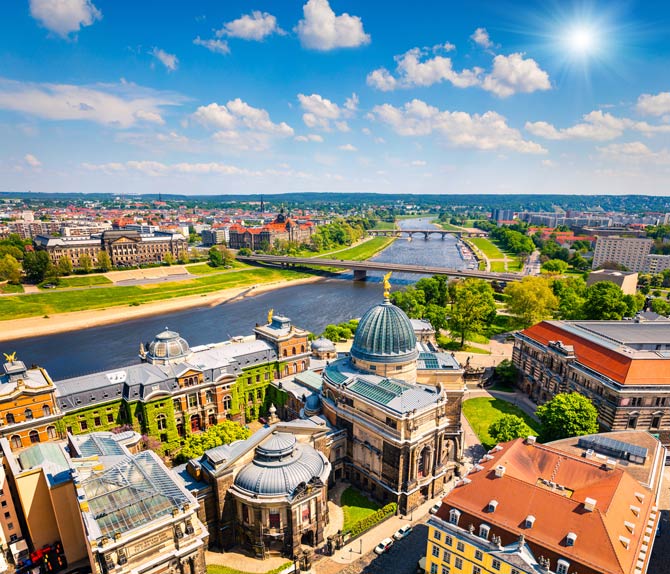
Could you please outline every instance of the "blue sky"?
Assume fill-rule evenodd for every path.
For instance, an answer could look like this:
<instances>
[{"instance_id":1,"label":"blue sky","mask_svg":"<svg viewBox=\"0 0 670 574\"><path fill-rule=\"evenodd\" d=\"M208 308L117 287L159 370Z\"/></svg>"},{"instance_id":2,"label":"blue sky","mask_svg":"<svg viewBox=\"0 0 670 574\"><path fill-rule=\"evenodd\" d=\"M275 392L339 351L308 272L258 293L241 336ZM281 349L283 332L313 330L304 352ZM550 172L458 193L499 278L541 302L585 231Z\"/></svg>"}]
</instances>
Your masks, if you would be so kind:
<instances>
[{"instance_id":1,"label":"blue sky","mask_svg":"<svg viewBox=\"0 0 670 574\"><path fill-rule=\"evenodd\" d=\"M313 0L237 1L18 0L2 3L0 23L0 190L200 194L317 191L412 193L631 193L670 194L670 5L666 2L523 2L375 1Z\"/></svg>"}]
</instances>

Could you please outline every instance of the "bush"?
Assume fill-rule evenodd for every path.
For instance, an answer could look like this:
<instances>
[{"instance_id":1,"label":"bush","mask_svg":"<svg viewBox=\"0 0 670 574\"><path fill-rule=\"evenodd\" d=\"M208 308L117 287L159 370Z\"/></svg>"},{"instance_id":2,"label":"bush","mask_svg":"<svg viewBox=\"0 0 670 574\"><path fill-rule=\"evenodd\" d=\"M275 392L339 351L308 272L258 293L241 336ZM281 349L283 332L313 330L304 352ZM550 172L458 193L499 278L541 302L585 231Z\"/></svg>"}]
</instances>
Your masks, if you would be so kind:
<instances>
[{"instance_id":1,"label":"bush","mask_svg":"<svg viewBox=\"0 0 670 574\"><path fill-rule=\"evenodd\" d=\"M350 530L349 534L353 537L357 536L365 532L375 526L386 518L397 513L397 504L393 502L386 505L374 513L359 521L353 524Z\"/></svg>"}]
</instances>

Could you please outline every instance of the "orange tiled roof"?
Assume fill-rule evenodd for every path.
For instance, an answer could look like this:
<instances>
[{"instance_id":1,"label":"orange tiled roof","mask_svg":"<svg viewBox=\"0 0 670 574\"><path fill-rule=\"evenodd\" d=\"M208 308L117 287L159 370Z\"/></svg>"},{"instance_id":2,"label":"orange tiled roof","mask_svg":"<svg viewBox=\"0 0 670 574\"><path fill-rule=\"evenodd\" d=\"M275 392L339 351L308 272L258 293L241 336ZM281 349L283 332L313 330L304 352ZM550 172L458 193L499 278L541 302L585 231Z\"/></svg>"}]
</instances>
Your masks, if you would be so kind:
<instances>
[{"instance_id":1,"label":"orange tiled roof","mask_svg":"<svg viewBox=\"0 0 670 574\"><path fill-rule=\"evenodd\" d=\"M630 574L635 569L654 502L652 493L619 467L609 470L598 463L571 456L545 445L528 445L521 438L502 445L500 451L492 453L493 459L480 463L484 468L467 476L471 483L456 487L444 500L437 516L448 522L450 508L456 508L469 517L461 517L460 527L467 528L468 519L490 524L493 532L509 539L523 534L535 553L563 557L572 562L576 572L587 568L596 572ZM538 483L539 479L550 480L573 492L569 498ZM574 546L566 546L566 535L571 531L578 536ZM587 511L584 507L585 498L596 499L594 511ZM499 465L505 466L505 473L500 479L495 476L495 467ZM525 528L525 518L530 515L536 517L532 528ZM498 503L493 513L487 511L488 503L494 498ZM620 535L630 540L629 549L619 540ZM633 533L626 527L625 522L633 525ZM640 509L637 517L631 505ZM639 499L636 493L644 493L643 500Z\"/></svg>"}]
</instances>

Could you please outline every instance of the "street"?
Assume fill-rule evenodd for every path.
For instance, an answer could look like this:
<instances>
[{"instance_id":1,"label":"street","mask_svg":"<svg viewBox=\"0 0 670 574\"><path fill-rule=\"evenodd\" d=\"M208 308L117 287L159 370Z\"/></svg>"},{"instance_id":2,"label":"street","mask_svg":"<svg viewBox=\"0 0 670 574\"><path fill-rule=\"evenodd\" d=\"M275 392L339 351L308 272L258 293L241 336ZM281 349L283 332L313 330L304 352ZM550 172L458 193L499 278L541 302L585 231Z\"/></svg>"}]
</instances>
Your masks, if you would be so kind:
<instances>
[{"instance_id":1,"label":"street","mask_svg":"<svg viewBox=\"0 0 670 574\"><path fill-rule=\"evenodd\" d=\"M395 574L415 574L417 570L417 564L421 557L425 556L428 533L428 527L424 524L417 524L413 527L413 531L405 538L399 541L396 541L389 551L379 556L373 553L374 559L361 571L370 574L385 574L391 572Z\"/></svg>"}]
</instances>

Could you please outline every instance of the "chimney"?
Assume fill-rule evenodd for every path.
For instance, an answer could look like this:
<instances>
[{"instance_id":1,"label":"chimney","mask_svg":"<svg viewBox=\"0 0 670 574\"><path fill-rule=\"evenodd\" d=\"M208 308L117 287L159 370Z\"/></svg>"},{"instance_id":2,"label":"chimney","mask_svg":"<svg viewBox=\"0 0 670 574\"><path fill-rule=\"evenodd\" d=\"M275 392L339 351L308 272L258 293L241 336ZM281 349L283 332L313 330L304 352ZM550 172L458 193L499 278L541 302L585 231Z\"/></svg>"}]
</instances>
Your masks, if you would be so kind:
<instances>
[{"instance_id":1,"label":"chimney","mask_svg":"<svg viewBox=\"0 0 670 574\"><path fill-rule=\"evenodd\" d=\"M593 512L595 509L597 502L595 499L589 498L587 497L584 501L584 510L591 512Z\"/></svg>"},{"instance_id":2,"label":"chimney","mask_svg":"<svg viewBox=\"0 0 670 574\"><path fill-rule=\"evenodd\" d=\"M535 436L529 435L526 439L526 441L525 441L527 445L533 445L535 444L537 439Z\"/></svg>"},{"instance_id":3,"label":"chimney","mask_svg":"<svg viewBox=\"0 0 670 574\"><path fill-rule=\"evenodd\" d=\"M503 465L497 465L495 468L495 475L497 478L501 478L505 475L506 469L507 468Z\"/></svg>"}]
</instances>

